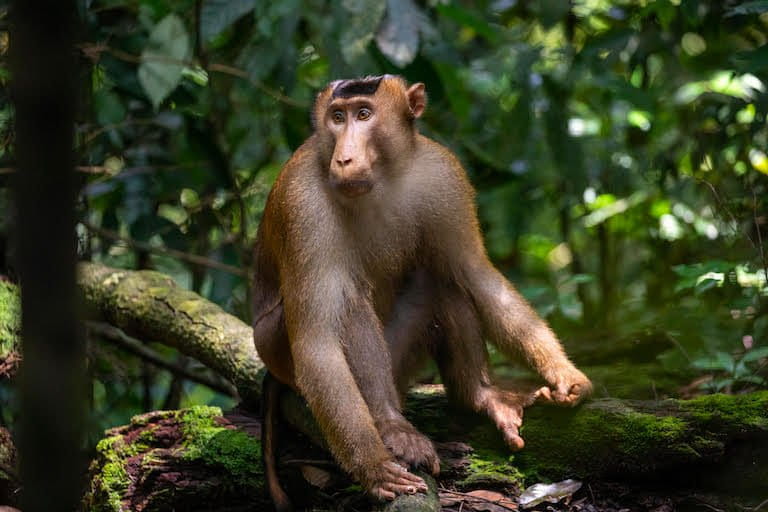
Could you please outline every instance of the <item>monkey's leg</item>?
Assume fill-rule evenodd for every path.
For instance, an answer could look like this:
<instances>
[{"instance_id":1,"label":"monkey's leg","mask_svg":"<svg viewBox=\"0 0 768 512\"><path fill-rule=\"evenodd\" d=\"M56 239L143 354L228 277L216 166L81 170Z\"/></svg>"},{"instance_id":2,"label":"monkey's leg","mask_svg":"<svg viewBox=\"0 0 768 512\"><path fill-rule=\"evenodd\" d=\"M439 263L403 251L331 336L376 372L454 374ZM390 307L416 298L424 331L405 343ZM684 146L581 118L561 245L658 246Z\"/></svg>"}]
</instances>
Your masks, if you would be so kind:
<instances>
[{"instance_id":1,"label":"monkey's leg","mask_svg":"<svg viewBox=\"0 0 768 512\"><path fill-rule=\"evenodd\" d=\"M380 444L382 461L377 464L375 450L362 447L363 443L352 437L356 435L363 437L365 423L345 432L347 438L343 446L354 450L346 455L335 450L333 440L329 440L329 445L344 468L358 478L372 495L385 499L392 499L398 494L427 489L421 478L410 473L392 460L392 456L383 444L372 422L370 427L375 438L370 440L373 445ZM254 324L255 341L260 356L275 379L301 392L295 378L296 370L286 330L283 306L278 305L259 314ZM274 443L276 411L264 418L273 435L267 442L273 450L265 450L265 463L270 493L278 510L287 510L290 505L279 486L274 468ZM343 360L341 371L334 374L335 381L345 381L344 376L353 377L347 367L346 354L341 354L341 349L331 344L328 350L319 350L317 359ZM347 396L347 407L341 407L331 416L340 423L344 420L355 421L354 413L368 415L367 403L362 409L351 404L354 396ZM313 413L328 441L330 432L323 428L328 426L316 412L318 403L312 400L318 396L301 393L309 402L314 403ZM319 396L332 398L318 404L332 407L343 403L344 393L323 393ZM266 400L273 398L269 389L265 387ZM326 365L322 364L317 369L327 370ZM351 465L347 459L353 459ZM274 389L277 382L272 382Z\"/></svg>"},{"instance_id":2,"label":"monkey's leg","mask_svg":"<svg viewBox=\"0 0 768 512\"><path fill-rule=\"evenodd\" d=\"M281 302L276 302L273 306L266 308L258 313L253 325L255 346L260 357L273 377L282 383L296 389L293 360L285 326L284 310Z\"/></svg>"},{"instance_id":3,"label":"monkey's leg","mask_svg":"<svg viewBox=\"0 0 768 512\"><path fill-rule=\"evenodd\" d=\"M392 368L391 345L385 337L389 335L403 339L410 335L399 327L410 326L411 322L395 314L395 322L383 331L381 336L370 336L370 326L363 326L364 320L359 316L351 328L349 339L359 340L368 335L366 343L349 343L344 348L348 363L371 413L380 436L384 444L398 461L413 468L422 467L434 474L439 473L439 459L431 441L417 430L402 414L400 398L395 382L395 373ZM369 322L379 323L372 310L362 307L369 312L361 316L367 316Z\"/></svg>"},{"instance_id":4,"label":"monkey's leg","mask_svg":"<svg viewBox=\"0 0 768 512\"><path fill-rule=\"evenodd\" d=\"M534 393L518 392L503 390L492 384L489 374L487 350L482 335L482 326L475 307L465 293L457 289L447 289L440 292L438 300L439 308L437 318L442 335L435 348L437 362L446 387L447 394L454 401L477 412L486 414L496 425L502 433L507 444L514 450L522 449L524 443L518 432L522 422L524 407L532 404L538 395Z\"/></svg>"}]
</instances>

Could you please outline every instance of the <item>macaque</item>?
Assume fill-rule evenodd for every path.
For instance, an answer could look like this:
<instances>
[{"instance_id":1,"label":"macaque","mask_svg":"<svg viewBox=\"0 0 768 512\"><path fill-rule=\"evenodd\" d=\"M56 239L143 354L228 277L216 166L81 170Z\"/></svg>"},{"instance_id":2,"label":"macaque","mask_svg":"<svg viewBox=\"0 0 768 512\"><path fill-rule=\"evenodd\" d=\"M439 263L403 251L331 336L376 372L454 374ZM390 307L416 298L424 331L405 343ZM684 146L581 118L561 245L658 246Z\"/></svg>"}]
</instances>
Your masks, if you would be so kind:
<instances>
[{"instance_id":1,"label":"macaque","mask_svg":"<svg viewBox=\"0 0 768 512\"><path fill-rule=\"evenodd\" d=\"M519 434L523 408L537 399L573 406L591 392L591 381L571 363L553 332L487 258L478 223L472 186L454 153L419 133L415 123L427 107L424 83L409 85L400 76L385 76L333 81L317 97L313 112L314 131L283 168L269 196L255 246L254 331L256 347L273 378L297 391L307 402L336 460L373 496L383 499L427 489L422 479L407 470L420 467L436 475L440 463L433 444L402 415L402 400L410 379L427 357L435 358L449 398L489 417L513 451L525 444ZM548 384L529 396L500 389L490 381L485 338L508 355L522 357Z\"/></svg>"}]
</instances>

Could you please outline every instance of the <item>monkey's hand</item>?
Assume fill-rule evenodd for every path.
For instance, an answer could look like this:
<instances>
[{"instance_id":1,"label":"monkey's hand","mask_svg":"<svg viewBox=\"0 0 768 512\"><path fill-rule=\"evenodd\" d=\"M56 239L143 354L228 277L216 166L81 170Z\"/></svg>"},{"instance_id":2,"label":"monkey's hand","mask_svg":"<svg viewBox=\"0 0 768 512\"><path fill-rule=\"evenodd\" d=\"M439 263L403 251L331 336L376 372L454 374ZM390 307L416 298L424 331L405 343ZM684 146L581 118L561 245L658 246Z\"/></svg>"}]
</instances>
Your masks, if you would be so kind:
<instances>
[{"instance_id":1,"label":"monkey's hand","mask_svg":"<svg viewBox=\"0 0 768 512\"><path fill-rule=\"evenodd\" d=\"M534 403L538 397L540 390L532 393L525 391L519 392L503 390L493 386L486 388L480 403L482 409L496 425L503 435L506 443L512 450L516 451L524 448L524 441L519 433L519 429L522 424L523 410Z\"/></svg>"},{"instance_id":2,"label":"monkey's hand","mask_svg":"<svg viewBox=\"0 0 768 512\"><path fill-rule=\"evenodd\" d=\"M423 479L416 475L411 473L405 468L399 464L393 461L386 461L369 471L365 478L360 479L364 486L371 495L382 500L393 500L397 495L404 494L414 494L417 492L425 492L429 489Z\"/></svg>"},{"instance_id":3,"label":"monkey's hand","mask_svg":"<svg viewBox=\"0 0 768 512\"><path fill-rule=\"evenodd\" d=\"M542 387L536 393L536 398L544 401L566 406L574 406L590 395L592 391L592 384L588 377L575 367L573 367L567 371L560 372L554 382L548 387Z\"/></svg>"},{"instance_id":4,"label":"monkey's hand","mask_svg":"<svg viewBox=\"0 0 768 512\"><path fill-rule=\"evenodd\" d=\"M407 421L403 420L389 420L378 422L377 427L384 444L395 457L397 461L406 465L413 469L420 467L434 475L438 474L440 470L440 462L432 441L421 433Z\"/></svg>"}]
</instances>

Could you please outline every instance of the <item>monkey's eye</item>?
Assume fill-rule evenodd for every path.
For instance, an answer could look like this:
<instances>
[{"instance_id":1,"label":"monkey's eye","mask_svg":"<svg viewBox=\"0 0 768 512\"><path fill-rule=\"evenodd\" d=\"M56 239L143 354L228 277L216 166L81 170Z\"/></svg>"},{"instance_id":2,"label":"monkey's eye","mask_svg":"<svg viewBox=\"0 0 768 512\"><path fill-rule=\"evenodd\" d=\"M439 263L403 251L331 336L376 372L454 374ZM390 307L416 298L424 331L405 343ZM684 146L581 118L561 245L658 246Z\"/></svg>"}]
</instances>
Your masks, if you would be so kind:
<instances>
[{"instance_id":1,"label":"monkey's eye","mask_svg":"<svg viewBox=\"0 0 768 512\"><path fill-rule=\"evenodd\" d=\"M344 114L341 110L337 110L332 113L332 121L337 124L340 124L344 122L345 118Z\"/></svg>"},{"instance_id":2,"label":"monkey's eye","mask_svg":"<svg viewBox=\"0 0 768 512\"><path fill-rule=\"evenodd\" d=\"M358 111L357 118L357 119L363 121L367 120L371 117L372 113L368 108L362 108Z\"/></svg>"}]
</instances>

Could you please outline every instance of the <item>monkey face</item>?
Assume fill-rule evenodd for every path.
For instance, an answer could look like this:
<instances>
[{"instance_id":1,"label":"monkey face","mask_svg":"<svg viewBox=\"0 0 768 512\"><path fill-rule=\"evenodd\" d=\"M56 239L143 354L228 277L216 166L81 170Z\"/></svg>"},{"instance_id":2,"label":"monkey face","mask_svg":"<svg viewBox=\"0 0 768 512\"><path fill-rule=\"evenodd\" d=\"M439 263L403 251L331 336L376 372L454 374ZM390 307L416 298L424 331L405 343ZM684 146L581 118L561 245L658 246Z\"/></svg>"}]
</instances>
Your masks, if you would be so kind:
<instances>
[{"instance_id":1,"label":"monkey face","mask_svg":"<svg viewBox=\"0 0 768 512\"><path fill-rule=\"evenodd\" d=\"M414 137L414 120L424 111L425 99L423 83L409 87L402 78L389 75L332 82L317 98L314 114L315 127L322 141L320 150L328 172L328 180L333 190L345 198L352 199L368 194L385 177L407 167L406 159L411 156Z\"/></svg>"},{"instance_id":2,"label":"monkey face","mask_svg":"<svg viewBox=\"0 0 768 512\"><path fill-rule=\"evenodd\" d=\"M379 159L379 144L376 143L377 133L376 127L380 121L380 114L373 102L368 98L353 97L348 99L340 98L332 100L327 109L324 124L333 136L335 143L329 166L329 180L333 188L345 196L352 198L366 194L371 191L374 185L374 167Z\"/></svg>"}]
</instances>

